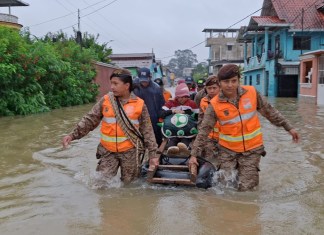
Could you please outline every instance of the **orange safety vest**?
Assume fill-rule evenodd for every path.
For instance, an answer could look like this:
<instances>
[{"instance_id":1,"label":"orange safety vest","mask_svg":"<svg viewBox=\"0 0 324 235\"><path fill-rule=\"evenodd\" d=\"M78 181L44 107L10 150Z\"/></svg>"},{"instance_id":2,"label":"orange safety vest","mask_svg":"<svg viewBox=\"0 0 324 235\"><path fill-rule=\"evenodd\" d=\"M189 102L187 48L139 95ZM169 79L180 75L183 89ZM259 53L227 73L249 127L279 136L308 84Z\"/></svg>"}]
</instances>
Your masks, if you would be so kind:
<instances>
[{"instance_id":1,"label":"orange safety vest","mask_svg":"<svg viewBox=\"0 0 324 235\"><path fill-rule=\"evenodd\" d=\"M210 132L208 136L209 138L213 139L218 140L219 136L219 122L216 122L213 128L213 131ZM204 114L210 102L208 98L207 97L203 97L201 100L200 105L201 110L202 108L202 110Z\"/></svg>"},{"instance_id":2,"label":"orange safety vest","mask_svg":"<svg viewBox=\"0 0 324 235\"><path fill-rule=\"evenodd\" d=\"M210 101L219 120L219 144L224 147L233 151L241 153L258 147L263 145L262 135L260 122L257 113L257 92L253 86L241 86L248 91L240 97L239 104L239 108L229 102L220 100L218 95Z\"/></svg>"},{"instance_id":3,"label":"orange safety vest","mask_svg":"<svg viewBox=\"0 0 324 235\"><path fill-rule=\"evenodd\" d=\"M171 97L172 99L172 96L170 92L166 90L162 92L164 93L163 94L165 102L167 102Z\"/></svg>"},{"instance_id":4,"label":"orange safety vest","mask_svg":"<svg viewBox=\"0 0 324 235\"><path fill-rule=\"evenodd\" d=\"M124 152L134 147L132 143L127 137L120 126L118 125L114 111L108 95L104 95L104 101L102 107L102 112L103 116L101 130L101 138L100 142L105 148L112 152ZM130 120L136 128L139 128L139 119L142 113L144 102L141 98L136 97L135 99L130 98L127 103L123 105L125 112Z\"/></svg>"}]
</instances>

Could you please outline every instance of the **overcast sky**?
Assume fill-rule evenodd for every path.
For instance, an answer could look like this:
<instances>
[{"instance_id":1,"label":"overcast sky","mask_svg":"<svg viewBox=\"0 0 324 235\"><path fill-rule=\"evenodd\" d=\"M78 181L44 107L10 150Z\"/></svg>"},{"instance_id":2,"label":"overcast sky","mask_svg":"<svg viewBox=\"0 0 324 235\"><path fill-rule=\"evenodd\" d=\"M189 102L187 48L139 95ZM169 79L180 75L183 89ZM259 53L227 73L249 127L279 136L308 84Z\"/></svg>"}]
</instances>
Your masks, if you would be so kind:
<instances>
[{"instance_id":1,"label":"overcast sky","mask_svg":"<svg viewBox=\"0 0 324 235\"><path fill-rule=\"evenodd\" d=\"M61 29L68 34L72 34L72 24L77 29L77 8L81 10L81 31L87 31L93 34L99 34L99 42L108 42L114 53L149 53L153 49L157 58L167 63L176 50L191 49L197 56L200 63L208 58L208 50L203 43L195 47L194 46L204 41L206 35L201 31L205 28L227 28L254 12L262 7L263 0L141 0L22 0L30 5L26 7L12 7L11 13L19 17L19 23L30 28L31 33L36 36L42 36L49 32L56 32ZM248 24L250 17L232 27L237 28ZM8 8L1 8L0 13L8 13ZM260 11L254 14L260 16Z\"/></svg>"}]
</instances>

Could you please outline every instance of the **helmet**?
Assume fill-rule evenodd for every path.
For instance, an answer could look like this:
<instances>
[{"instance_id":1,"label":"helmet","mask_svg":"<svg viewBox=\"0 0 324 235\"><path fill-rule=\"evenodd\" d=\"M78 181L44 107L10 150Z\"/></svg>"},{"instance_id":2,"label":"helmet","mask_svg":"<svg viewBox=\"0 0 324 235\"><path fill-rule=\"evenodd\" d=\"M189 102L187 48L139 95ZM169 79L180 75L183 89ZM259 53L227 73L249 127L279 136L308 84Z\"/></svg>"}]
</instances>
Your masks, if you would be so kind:
<instances>
[{"instance_id":1,"label":"helmet","mask_svg":"<svg viewBox=\"0 0 324 235\"><path fill-rule=\"evenodd\" d=\"M201 78L197 80L197 83L198 87L203 87L205 84L206 80L203 78Z\"/></svg>"}]
</instances>

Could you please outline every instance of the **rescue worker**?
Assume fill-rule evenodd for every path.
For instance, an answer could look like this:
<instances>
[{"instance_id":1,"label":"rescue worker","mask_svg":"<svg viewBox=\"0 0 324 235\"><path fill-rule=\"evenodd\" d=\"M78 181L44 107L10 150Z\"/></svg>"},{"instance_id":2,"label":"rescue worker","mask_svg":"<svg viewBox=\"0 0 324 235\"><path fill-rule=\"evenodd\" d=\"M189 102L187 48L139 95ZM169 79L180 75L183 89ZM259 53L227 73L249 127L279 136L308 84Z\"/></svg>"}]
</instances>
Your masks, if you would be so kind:
<instances>
[{"instance_id":1,"label":"rescue worker","mask_svg":"<svg viewBox=\"0 0 324 235\"><path fill-rule=\"evenodd\" d=\"M199 106L202 98L206 96L207 94L206 90L205 89L201 89L203 90L198 91L194 98L194 102Z\"/></svg>"},{"instance_id":2,"label":"rescue worker","mask_svg":"<svg viewBox=\"0 0 324 235\"><path fill-rule=\"evenodd\" d=\"M163 96L166 103L170 98L171 100L172 96L171 92L165 89L164 86L163 80L160 78L158 78L153 81L158 84L160 87L163 94Z\"/></svg>"},{"instance_id":3,"label":"rescue worker","mask_svg":"<svg viewBox=\"0 0 324 235\"><path fill-rule=\"evenodd\" d=\"M130 72L125 69L116 69L110 77L112 91L102 97L93 107L81 120L70 134L64 137L62 141L64 149L69 145L71 141L82 138L97 127L102 121L101 130L101 138L97 150L96 157L100 159L96 170L100 172L109 179L116 175L119 167L121 168L121 181L128 183L139 177L141 163L140 162L146 147L147 148L150 161L150 165L158 165L158 159L156 155L157 146L148 111L144 101L138 97L136 97L132 91L132 77Z\"/></svg>"},{"instance_id":4,"label":"rescue worker","mask_svg":"<svg viewBox=\"0 0 324 235\"><path fill-rule=\"evenodd\" d=\"M218 94L220 90L219 83L217 76L213 75L212 75L207 78L207 80L205 83L205 89L207 93L205 97L201 99L200 106L200 110L198 116L198 129L202 122L204 115L205 112L210 102L210 100ZM212 130L209 134L207 139L205 143L205 148L203 148L201 156L215 163L216 161L218 150L218 142L219 132L218 128L219 124L217 121L216 123Z\"/></svg>"},{"instance_id":5,"label":"rescue worker","mask_svg":"<svg viewBox=\"0 0 324 235\"><path fill-rule=\"evenodd\" d=\"M238 66L234 64L227 64L222 67L218 74L221 90L219 94L212 99L206 111L191 152L191 157L189 161L189 165L194 164L198 165L196 157L201 155L202 148L205 148L205 140L217 121L219 122L219 145L218 168L225 171L225 175L230 176L234 169L238 171L238 190L243 191L254 189L259 183L259 164L261 156L265 156L265 152L263 144L260 122L256 110L276 126L283 127L292 137L293 141L297 143L300 138L297 132L278 110L271 106L264 97L259 94L253 86L240 86L240 74Z\"/></svg>"},{"instance_id":6,"label":"rescue worker","mask_svg":"<svg viewBox=\"0 0 324 235\"><path fill-rule=\"evenodd\" d=\"M140 98L143 99L148 109L152 123L153 128L157 144L160 145L162 142L162 134L160 129L158 125L159 121L158 114L165 103L163 95L161 90L159 86L151 80L151 71L147 68L144 67L138 70L138 79L134 82L137 83L134 90L134 94Z\"/></svg>"},{"instance_id":7,"label":"rescue worker","mask_svg":"<svg viewBox=\"0 0 324 235\"><path fill-rule=\"evenodd\" d=\"M197 80L197 94L200 90L204 89L206 80L203 78L201 78Z\"/></svg>"}]
</instances>

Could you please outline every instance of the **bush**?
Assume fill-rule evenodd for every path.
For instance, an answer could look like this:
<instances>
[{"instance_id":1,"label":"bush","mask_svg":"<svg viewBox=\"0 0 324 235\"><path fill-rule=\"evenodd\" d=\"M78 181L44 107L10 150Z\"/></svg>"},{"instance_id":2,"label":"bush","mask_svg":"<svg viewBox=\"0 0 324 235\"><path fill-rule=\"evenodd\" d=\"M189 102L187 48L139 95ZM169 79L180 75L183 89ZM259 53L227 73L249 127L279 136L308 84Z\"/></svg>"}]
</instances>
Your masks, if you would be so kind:
<instances>
[{"instance_id":1,"label":"bush","mask_svg":"<svg viewBox=\"0 0 324 235\"><path fill-rule=\"evenodd\" d=\"M92 82L96 74L92 61L98 59L98 54L93 48L83 49L81 50L79 45L72 40L62 40L54 43L50 40L42 40L34 41L30 39L28 32L21 36L18 31L4 27L0 27L0 116L15 115L24 115L42 112L61 107L67 106L84 104L95 101L98 90L97 85Z\"/></svg>"}]
</instances>

